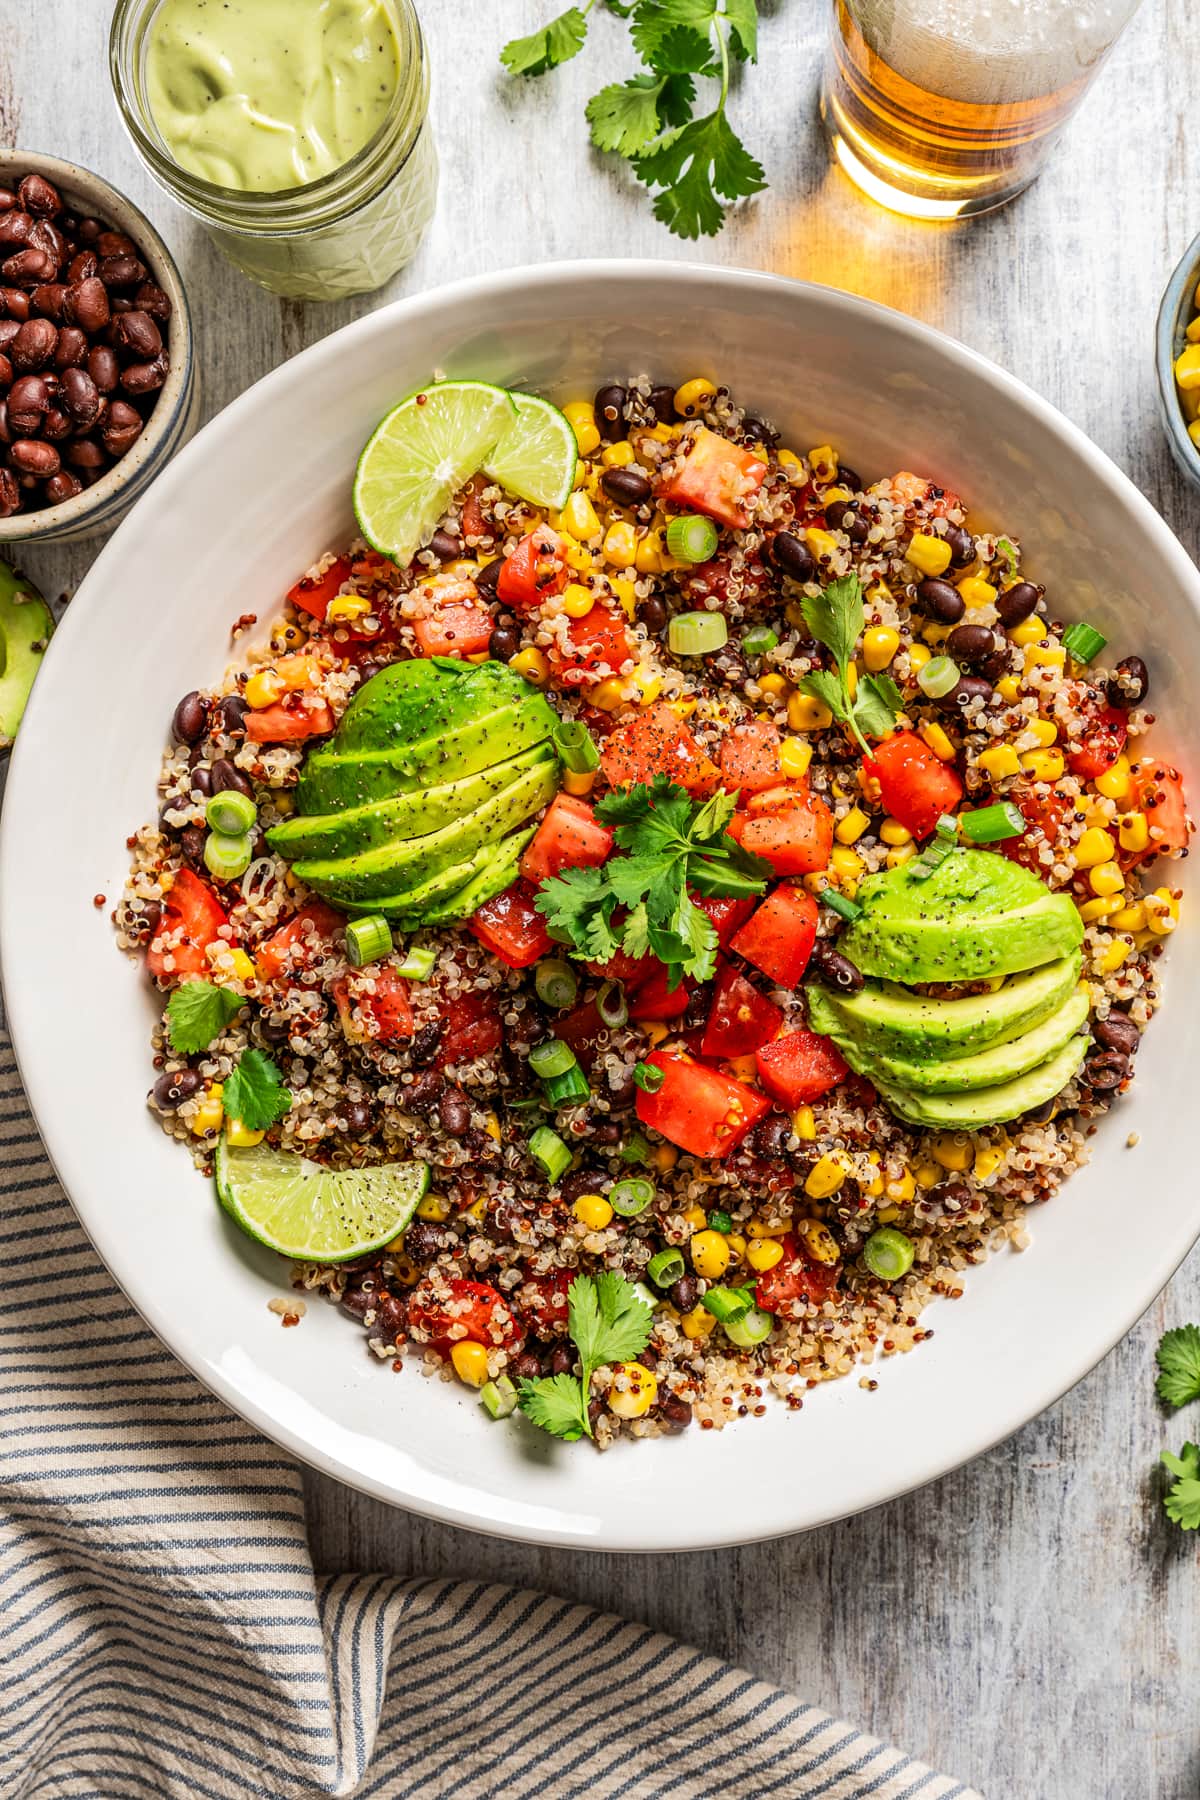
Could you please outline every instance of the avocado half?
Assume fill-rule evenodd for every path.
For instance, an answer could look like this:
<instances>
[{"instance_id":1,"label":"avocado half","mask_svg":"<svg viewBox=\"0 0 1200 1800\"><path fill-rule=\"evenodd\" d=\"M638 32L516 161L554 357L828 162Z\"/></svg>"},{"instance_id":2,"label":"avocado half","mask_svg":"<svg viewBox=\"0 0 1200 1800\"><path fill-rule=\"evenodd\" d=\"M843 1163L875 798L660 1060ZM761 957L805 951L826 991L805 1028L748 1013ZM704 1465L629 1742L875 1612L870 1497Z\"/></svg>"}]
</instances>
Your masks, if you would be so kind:
<instances>
[{"instance_id":1,"label":"avocado half","mask_svg":"<svg viewBox=\"0 0 1200 1800\"><path fill-rule=\"evenodd\" d=\"M308 757L297 788L297 814L269 831L268 841L313 891L347 912L381 912L411 927L466 918L515 879L532 820L558 790L561 769L553 740L558 718L543 696L500 663L469 664L443 657L396 662L370 679L352 699L332 739Z\"/></svg>"},{"instance_id":2,"label":"avocado half","mask_svg":"<svg viewBox=\"0 0 1200 1800\"><path fill-rule=\"evenodd\" d=\"M8 564L0 563L0 750L9 747L15 738L36 675L53 629L53 619L48 607L36 589Z\"/></svg>"}]
</instances>

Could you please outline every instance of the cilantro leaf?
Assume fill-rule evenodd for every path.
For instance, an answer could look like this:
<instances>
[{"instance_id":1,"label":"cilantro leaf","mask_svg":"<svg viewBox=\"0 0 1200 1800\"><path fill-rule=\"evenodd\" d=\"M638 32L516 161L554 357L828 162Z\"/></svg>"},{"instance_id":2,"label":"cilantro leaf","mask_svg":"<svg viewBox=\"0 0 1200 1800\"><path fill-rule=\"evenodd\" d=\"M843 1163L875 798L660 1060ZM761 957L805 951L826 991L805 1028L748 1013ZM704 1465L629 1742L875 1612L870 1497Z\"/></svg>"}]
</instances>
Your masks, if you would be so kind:
<instances>
[{"instance_id":1,"label":"cilantro leaf","mask_svg":"<svg viewBox=\"0 0 1200 1800\"><path fill-rule=\"evenodd\" d=\"M1183 1444L1179 1457L1165 1451L1161 1453L1161 1461L1176 1478L1164 1498L1164 1509L1171 1520L1185 1530L1200 1530L1200 1447L1190 1441Z\"/></svg>"},{"instance_id":2,"label":"cilantro leaf","mask_svg":"<svg viewBox=\"0 0 1200 1800\"><path fill-rule=\"evenodd\" d=\"M582 1407L582 1390L579 1378L564 1372L556 1376L522 1380L519 1384L518 1406L541 1429L565 1441L577 1441L588 1429Z\"/></svg>"},{"instance_id":3,"label":"cilantro leaf","mask_svg":"<svg viewBox=\"0 0 1200 1800\"><path fill-rule=\"evenodd\" d=\"M568 1290L568 1331L579 1353L581 1375L565 1374L519 1382L518 1404L533 1422L551 1434L569 1442L591 1433L588 1405L592 1376L598 1367L635 1358L647 1345L653 1322L653 1309L622 1274L606 1270L595 1276L577 1275Z\"/></svg>"},{"instance_id":4,"label":"cilantro leaf","mask_svg":"<svg viewBox=\"0 0 1200 1800\"><path fill-rule=\"evenodd\" d=\"M171 1049L181 1055L194 1054L207 1048L221 1033L245 1003L244 998L233 990L219 987L205 980L194 980L183 983L172 992L166 1008L167 1034Z\"/></svg>"},{"instance_id":5,"label":"cilantro leaf","mask_svg":"<svg viewBox=\"0 0 1200 1800\"><path fill-rule=\"evenodd\" d=\"M660 103L667 81L666 77L658 78L652 73L636 75L622 83L609 84L589 100L584 112L591 128L591 141L600 150L616 152L626 157L634 156L657 136L663 125Z\"/></svg>"},{"instance_id":6,"label":"cilantro leaf","mask_svg":"<svg viewBox=\"0 0 1200 1800\"><path fill-rule=\"evenodd\" d=\"M757 61L757 25L758 21L757 0L725 0L724 11L731 28L731 40L734 53L740 60Z\"/></svg>"},{"instance_id":7,"label":"cilantro leaf","mask_svg":"<svg viewBox=\"0 0 1200 1800\"><path fill-rule=\"evenodd\" d=\"M760 191L768 185L761 165L749 154L726 119L723 102L715 111L665 134L633 161L634 172L645 185L661 188L652 205L656 217L677 235L689 239L716 234L724 223L727 203Z\"/></svg>"},{"instance_id":8,"label":"cilantro leaf","mask_svg":"<svg viewBox=\"0 0 1200 1800\"><path fill-rule=\"evenodd\" d=\"M1156 1360L1160 1372L1156 1384L1156 1390L1162 1402L1175 1409L1200 1397L1200 1328L1193 1323L1167 1332L1158 1346Z\"/></svg>"},{"instance_id":9,"label":"cilantro leaf","mask_svg":"<svg viewBox=\"0 0 1200 1800\"><path fill-rule=\"evenodd\" d=\"M853 721L863 735L880 739L891 731L899 714L904 710L903 696L892 678L886 674L860 676L852 710Z\"/></svg>"},{"instance_id":10,"label":"cilantro leaf","mask_svg":"<svg viewBox=\"0 0 1200 1800\"><path fill-rule=\"evenodd\" d=\"M797 690L817 699L827 706L839 722L848 724L850 715L846 687L840 676L831 671L818 670L805 675L797 684Z\"/></svg>"},{"instance_id":11,"label":"cilantro leaf","mask_svg":"<svg viewBox=\"0 0 1200 1800\"><path fill-rule=\"evenodd\" d=\"M834 579L818 596L805 596L801 602L802 611L810 632L833 656L839 672L843 672L853 658L855 646L866 622L861 582L856 574Z\"/></svg>"},{"instance_id":12,"label":"cilantro leaf","mask_svg":"<svg viewBox=\"0 0 1200 1800\"><path fill-rule=\"evenodd\" d=\"M879 738L890 732L898 715L903 711L903 696L889 675L862 676L852 702L847 678L858 638L866 622L861 583L857 575L849 575L830 582L818 596L805 596L800 603L810 632L833 656L837 672L815 671L798 682L799 690L821 700L856 739L864 754L869 752L868 736Z\"/></svg>"},{"instance_id":13,"label":"cilantro leaf","mask_svg":"<svg viewBox=\"0 0 1200 1800\"><path fill-rule=\"evenodd\" d=\"M282 1118L291 1109L292 1099L290 1091L284 1086L280 1070L271 1058L258 1049L251 1048L244 1051L231 1075L224 1080L222 1100L226 1116L240 1120L249 1130L265 1130Z\"/></svg>"},{"instance_id":14,"label":"cilantro leaf","mask_svg":"<svg viewBox=\"0 0 1200 1800\"><path fill-rule=\"evenodd\" d=\"M583 48L587 31L587 20L584 12L574 6L527 37L511 39L501 50L500 59L507 71L512 75L538 76L574 57Z\"/></svg>"}]
</instances>

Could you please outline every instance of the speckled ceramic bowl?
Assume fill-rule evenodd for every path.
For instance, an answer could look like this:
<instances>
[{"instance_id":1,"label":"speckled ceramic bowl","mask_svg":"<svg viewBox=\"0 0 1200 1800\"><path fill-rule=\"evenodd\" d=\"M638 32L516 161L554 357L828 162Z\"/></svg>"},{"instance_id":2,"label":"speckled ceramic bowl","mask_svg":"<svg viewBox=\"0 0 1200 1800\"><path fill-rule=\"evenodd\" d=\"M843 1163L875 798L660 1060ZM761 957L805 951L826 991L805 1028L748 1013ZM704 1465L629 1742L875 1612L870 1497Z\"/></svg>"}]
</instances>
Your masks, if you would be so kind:
<instances>
[{"instance_id":1,"label":"speckled ceramic bowl","mask_svg":"<svg viewBox=\"0 0 1200 1800\"><path fill-rule=\"evenodd\" d=\"M7 185L29 172L37 172L52 182L75 211L102 218L134 239L155 281L169 296L172 308L168 340L171 368L143 431L133 448L94 484L68 502L0 519L0 550L11 543L63 541L88 537L112 528L194 431L198 417L198 396L190 312L179 273L167 246L141 210L98 174L68 161L20 149L0 149L0 184Z\"/></svg>"},{"instance_id":2,"label":"speckled ceramic bowl","mask_svg":"<svg viewBox=\"0 0 1200 1800\"><path fill-rule=\"evenodd\" d=\"M1186 343L1186 327L1196 312L1195 296L1200 276L1200 240L1200 235L1192 241L1169 281L1160 306L1156 330L1156 359L1160 412L1171 450L1177 465L1194 486L1200 487L1200 449L1188 435L1187 422L1181 407L1174 377L1174 363Z\"/></svg>"}]
</instances>

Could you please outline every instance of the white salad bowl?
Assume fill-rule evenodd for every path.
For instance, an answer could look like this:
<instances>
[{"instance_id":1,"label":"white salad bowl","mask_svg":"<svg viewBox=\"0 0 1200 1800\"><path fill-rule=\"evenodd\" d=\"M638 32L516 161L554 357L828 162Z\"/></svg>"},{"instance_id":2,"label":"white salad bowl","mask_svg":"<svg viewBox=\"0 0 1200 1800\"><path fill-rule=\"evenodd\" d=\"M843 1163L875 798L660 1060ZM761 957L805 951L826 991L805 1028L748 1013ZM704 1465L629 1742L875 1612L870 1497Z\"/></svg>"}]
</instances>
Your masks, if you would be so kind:
<instances>
[{"instance_id":1,"label":"white salad bowl","mask_svg":"<svg viewBox=\"0 0 1200 1800\"><path fill-rule=\"evenodd\" d=\"M264 632L290 583L323 550L351 532L350 482L358 451L384 410L438 371L574 397L641 370L672 384L699 371L720 379L799 448L831 441L867 480L908 467L961 491L976 521L1015 532L1057 612L1094 621L1120 655L1139 651L1151 662L1157 746L1200 784L1193 715L1200 686L1200 576L1166 527L1118 468L1052 408L985 360L927 327L854 296L759 274L661 263L593 262L490 274L388 307L333 335L260 382L205 429L157 481L96 562L52 643L17 742L0 836L0 929L5 995L22 1072L50 1153L90 1236L131 1299L179 1358L237 1411L307 1462L381 1498L460 1525L537 1542L619 1550L672 1550L747 1541L815 1526L894 1497L986 1450L1056 1400L1126 1332L1164 1284L1200 1230L1190 1118L1200 1026L1200 938L1187 904L1165 960L1165 1007L1145 1039L1132 1092L1100 1126L1091 1163L1029 1221L1034 1244L968 1274L965 1299L930 1309L934 1338L911 1355L874 1365L878 1393L850 1378L812 1392L798 1415L774 1405L760 1421L596 1451L547 1439L522 1420L492 1424L469 1390L377 1364L353 1323L318 1300L297 1329L283 1330L266 1301L288 1291L286 1266L235 1231L192 1164L145 1109L153 1002L140 968L115 950L108 915L125 879L127 835L156 812L156 772L172 710L181 694L222 674L234 617L255 612Z\"/></svg>"}]
</instances>

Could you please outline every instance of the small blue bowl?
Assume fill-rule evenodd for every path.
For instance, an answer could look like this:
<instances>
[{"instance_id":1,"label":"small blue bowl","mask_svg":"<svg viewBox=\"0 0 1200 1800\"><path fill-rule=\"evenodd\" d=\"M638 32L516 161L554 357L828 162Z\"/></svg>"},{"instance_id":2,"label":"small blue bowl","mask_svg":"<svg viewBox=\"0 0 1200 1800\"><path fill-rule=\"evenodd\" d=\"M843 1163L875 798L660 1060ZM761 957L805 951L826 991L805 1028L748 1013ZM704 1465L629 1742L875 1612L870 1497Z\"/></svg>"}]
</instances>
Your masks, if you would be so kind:
<instances>
[{"instance_id":1,"label":"small blue bowl","mask_svg":"<svg viewBox=\"0 0 1200 1800\"><path fill-rule=\"evenodd\" d=\"M1156 363L1160 413L1174 459L1182 472L1194 486L1200 488L1200 449L1189 436L1174 377L1174 363L1187 343L1186 328L1197 311L1195 297L1200 275L1200 239L1199 235L1191 244L1172 275L1161 302L1156 325Z\"/></svg>"}]
</instances>

